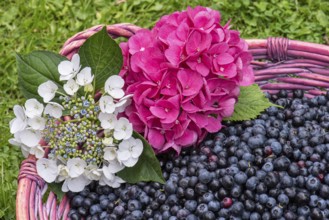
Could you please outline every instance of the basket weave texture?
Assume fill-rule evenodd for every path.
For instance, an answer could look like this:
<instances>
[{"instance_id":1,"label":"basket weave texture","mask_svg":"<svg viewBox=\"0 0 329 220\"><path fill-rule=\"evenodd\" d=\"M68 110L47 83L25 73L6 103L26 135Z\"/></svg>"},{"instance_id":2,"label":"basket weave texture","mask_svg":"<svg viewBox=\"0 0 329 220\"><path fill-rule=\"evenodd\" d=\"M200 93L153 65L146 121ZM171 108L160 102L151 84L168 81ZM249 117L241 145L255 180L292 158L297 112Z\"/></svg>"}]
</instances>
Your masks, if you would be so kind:
<instances>
[{"instance_id":1,"label":"basket weave texture","mask_svg":"<svg viewBox=\"0 0 329 220\"><path fill-rule=\"evenodd\" d=\"M259 39L246 40L249 46L249 50L253 55L254 60L252 62L255 75L255 81L261 86L262 90L271 93L275 93L282 89L290 90L297 89L305 90L305 96L312 97L325 93L329 87L329 46L318 44L292 40L285 38L270 38L257 40ZM43 220L49 219L53 220L62 219L69 219L67 215L70 209L68 196L64 196L62 200L58 202L55 194L50 192L46 202L42 204L42 197L47 189L47 185L42 178L37 175L35 162L36 158L31 155L22 162L18 179L18 187L16 201L16 220L34 220L38 219ZM81 45L91 36L102 29L103 25L97 25L75 35L66 41L60 53L70 59L74 53L77 53ZM131 24L124 23L107 26L107 31L112 38L122 37L128 38L141 28Z\"/></svg>"}]
</instances>

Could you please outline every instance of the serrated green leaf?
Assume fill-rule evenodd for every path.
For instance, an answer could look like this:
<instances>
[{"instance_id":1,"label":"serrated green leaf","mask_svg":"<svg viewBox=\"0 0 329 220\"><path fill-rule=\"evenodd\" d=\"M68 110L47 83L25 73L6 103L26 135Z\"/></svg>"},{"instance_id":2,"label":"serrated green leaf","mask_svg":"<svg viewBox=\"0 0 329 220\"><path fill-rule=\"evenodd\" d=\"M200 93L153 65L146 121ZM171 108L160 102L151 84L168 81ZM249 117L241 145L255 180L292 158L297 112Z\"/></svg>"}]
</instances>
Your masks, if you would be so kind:
<instances>
[{"instance_id":1,"label":"serrated green leaf","mask_svg":"<svg viewBox=\"0 0 329 220\"><path fill-rule=\"evenodd\" d=\"M108 77L115 75L119 73L121 69L123 61L122 53L120 48L116 42L109 36L105 26L103 29L86 40L86 41L81 47L79 51L81 65L84 67L91 67L92 73L95 77L94 78L94 88L97 90L104 87L104 84Z\"/></svg>"},{"instance_id":2,"label":"serrated green leaf","mask_svg":"<svg viewBox=\"0 0 329 220\"><path fill-rule=\"evenodd\" d=\"M228 118L223 119L225 120L234 121L240 121L253 119L257 117L262 112L266 109L271 106L275 106L280 107L276 105L275 105L268 100L257 84L252 84L254 85L244 87L244 86L240 87L240 94L238 98L238 102L236 103L234 108L234 112L232 116Z\"/></svg>"},{"instance_id":3,"label":"serrated green leaf","mask_svg":"<svg viewBox=\"0 0 329 220\"><path fill-rule=\"evenodd\" d=\"M149 144L144 138L143 136L136 132L133 132L133 137L136 138L141 139L143 143L143 151L136 165L132 167L127 167L118 173L118 176L125 180L126 182L131 183L136 183L144 181L153 181L165 184L165 181L162 175L161 167L159 162L155 155L153 150Z\"/></svg>"},{"instance_id":4,"label":"serrated green leaf","mask_svg":"<svg viewBox=\"0 0 329 220\"><path fill-rule=\"evenodd\" d=\"M42 98L39 96L37 91L40 84L49 80L50 80L57 84L60 90L62 90L63 81L59 81L58 65L62 60L68 60L64 57L55 53L46 51L35 51L25 55L16 55L18 75L18 81L19 87L22 93L26 99L35 98L42 102Z\"/></svg>"}]
</instances>

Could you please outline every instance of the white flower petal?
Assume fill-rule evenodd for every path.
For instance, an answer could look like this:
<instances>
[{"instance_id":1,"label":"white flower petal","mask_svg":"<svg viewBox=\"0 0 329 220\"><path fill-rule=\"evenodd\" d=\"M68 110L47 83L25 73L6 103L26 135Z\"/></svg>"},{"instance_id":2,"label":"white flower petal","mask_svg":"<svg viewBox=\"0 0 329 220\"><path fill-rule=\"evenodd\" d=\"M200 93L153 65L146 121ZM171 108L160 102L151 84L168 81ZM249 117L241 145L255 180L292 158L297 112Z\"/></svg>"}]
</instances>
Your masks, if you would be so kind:
<instances>
[{"instance_id":1,"label":"white flower petal","mask_svg":"<svg viewBox=\"0 0 329 220\"><path fill-rule=\"evenodd\" d=\"M28 151L31 150L27 147L23 145L21 147L21 151L24 157L27 158L29 156L30 152Z\"/></svg>"},{"instance_id":2,"label":"white flower petal","mask_svg":"<svg viewBox=\"0 0 329 220\"><path fill-rule=\"evenodd\" d=\"M64 192L68 192L69 191L68 184L69 180L67 179L63 182L61 190Z\"/></svg>"},{"instance_id":3,"label":"white flower petal","mask_svg":"<svg viewBox=\"0 0 329 220\"><path fill-rule=\"evenodd\" d=\"M78 91L79 87L79 85L72 79L70 79L66 82L68 83L65 83L63 87L65 91L67 94L72 96L73 95Z\"/></svg>"},{"instance_id":4,"label":"white flower petal","mask_svg":"<svg viewBox=\"0 0 329 220\"><path fill-rule=\"evenodd\" d=\"M109 77L105 83L105 90L109 89L110 88L121 88L119 89L123 88L125 82L124 81L122 77L118 75L113 75Z\"/></svg>"},{"instance_id":5,"label":"white flower petal","mask_svg":"<svg viewBox=\"0 0 329 220\"><path fill-rule=\"evenodd\" d=\"M127 149L127 151L123 151L119 150L117 152L117 157L120 162L122 162L129 159L131 156L131 155Z\"/></svg>"},{"instance_id":6,"label":"white flower petal","mask_svg":"<svg viewBox=\"0 0 329 220\"><path fill-rule=\"evenodd\" d=\"M26 117L24 108L22 106L16 105L15 105L13 109L15 116L23 121L25 121Z\"/></svg>"},{"instance_id":7,"label":"white flower petal","mask_svg":"<svg viewBox=\"0 0 329 220\"><path fill-rule=\"evenodd\" d=\"M101 127L105 129L114 129L115 125L116 125L117 121L116 115L112 114L109 114L101 112L98 117L98 118L101 122Z\"/></svg>"},{"instance_id":8,"label":"white flower petal","mask_svg":"<svg viewBox=\"0 0 329 220\"><path fill-rule=\"evenodd\" d=\"M110 96L102 96L99 101L99 107L100 105L101 112L106 113L112 114L115 110L115 106L116 108L114 101L113 103L113 98Z\"/></svg>"},{"instance_id":9,"label":"white flower petal","mask_svg":"<svg viewBox=\"0 0 329 220\"><path fill-rule=\"evenodd\" d=\"M123 140L126 136L126 132L122 130L115 130L113 135L116 140Z\"/></svg>"},{"instance_id":10,"label":"white flower petal","mask_svg":"<svg viewBox=\"0 0 329 220\"><path fill-rule=\"evenodd\" d=\"M73 66L73 63L67 60L60 62L60 64L58 66L58 71L60 74L61 75L66 76L72 74L74 64Z\"/></svg>"},{"instance_id":11,"label":"white flower petal","mask_svg":"<svg viewBox=\"0 0 329 220\"><path fill-rule=\"evenodd\" d=\"M116 124L114 130L114 138L118 140L122 140L122 139L126 140L130 138L132 135L133 130L132 125L127 118L121 117Z\"/></svg>"},{"instance_id":12,"label":"white flower petal","mask_svg":"<svg viewBox=\"0 0 329 220\"><path fill-rule=\"evenodd\" d=\"M80 64L80 58L79 54L74 54L71 60L71 62L73 65L73 69L75 72L79 71L80 67L81 67Z\"/></svg>"},{"instance_id":13,"label":"white flower petal","mask_svg":"<svg viewBox=\"0 0 329 220\"><path fill-rule=\"evenodd\" d=\"M91 68L89 67L85 67L81 72L77 74L77 78L76 81L78 85L83 86L87 85L92 83L94 77L91 73Z\"/></svg>"},{"instance_id":14,"label":"white flower petal","mask_svg":"<svg viewBox=\"0 0 329 220\"><path fill-rule=\"evenodd\" d=\"M37 160L36 165L38 175L42 177L46 182L50 183L54 181L55 181L56 178L58 174L57 169L56 161L47 159L45 158L41 158Z\"/></svg>"},{"instance_id":15,"label":"white flower petal","mask_svg":"<svg viewBox=\"0 0 329 220\"><path fill-rule=\"evenodd\" d=\"M111 137L107 137L109 138L104 138L102 141L102 143L106 146L110 146L108 147L113 146L114 146L113 142L113 138Z\"/></svg>"},{"instance_id":16,"label":"white flower petal","mask_svg":"<svg viewBox=\"0 0 329 220\"><path fill-rule=\"evenodd\" d=\"M60 118L62 116L62 112L64 108L59 104L54 102L50 102L46 105L44 113L49 115L55 118Z\"/></svg>"},{"instance_id":17,"label":"white flower petal","mask_svg":"<svg viewBox=\"0 0 329 220\"><path fill-rule=\"evenodd\" d=\"M117 156L116 149L115 147L105 147L103 151L104 151L104 159L108 161L110 161L116 159Z\"/></svg>"},{"instance_id":18,"label":"white flower petal","mask_svg":"<svg viewBox=\"0 0 329 220\"><path fill-rule=\"evenodd\" d=\"M10 132L13 134L23 130L27 127L27 121L24 121L19 118L15 118L10 121Z\"/></svg>"},{"instance_id":19,"label":"white flower petal","mask_svg":"<svg viewBox=\"0 0 329 220\"><path fill-rule=\"evenodd\" d=\"M79 192L83 190L91 181L87 179L84 175L82 175L76 178L69 178L68 181L68 187L70 191L75 192Z\"/></svg>"},{"instance_id":20,"label":"white flower petal","mask_svg":"<svg viewBox=\"0 0 329 220\"><path fill-rule=\"evenodd\" d=\"M19 147L20 147L22 143L15 139L16 138L11 138L10 140L9 138L9 143L12 145Z\"/></svg>"},{"instance_id":21,"label":"white flower petal","mask_svg":"<svg viewBox=\"0 0 329 220\"><path fill-rule=\"evenodd\" d=\"M40 158L44 157L45 152L43 148L39 145L38 145L35 147L31 148L30 153L34 155L35 155L35 157L39 159Z\"/></svg>"},{"instance_id":22,"label":"white flower petal","mask_svg":"<svg viewBox=\"0 0 329 220\"><path fill-rule=\"evenodd\" d=\"M28 121L28 125L31 126L32 129L37 130L43 130L45 129L46 121L48 121L44 118L37 116L33 118L29 118Z\"/></svg>"},{"instance_id":23,"label":"white flower petal","mask_svg":"<svg viewBox=\"0 0 329 220\"><path fill-rule=\"evenodd\" d=\"M58 87L54 82L50 81L47 81L39 85L38 89L38 93L43 99L45 103L46 103L52 100L55 96L55 94L58 89Z\"/></svg>"},{"instance_id":24,"label":"white flower petal","mask_svg":"<svg viewBox=\"0 0 329 220\"><path fill-rule=\"evenodd\" d=\"M100 180L100 179L102 175L102 170L97 167L97 166L93 164L89 164L85 169L84 175L90 180L98 180L96 181Z\"/></svg>"},{"instance_id":25,"label":"white flower petal","mask_svg":"<svg viewBox=\"0 0 329 220\"><path fill-rule=\"evenodd\" d=\"M68 159L67 165L69 172L69 176L73 178L77 177L84 173L84 169L87 165L85 161L79 158Z\"/></svg>"},{"instance_id":26,"label":"white flower petal","mask_svg":"<svg viewBox=\"0 0 329 220\"><path fill-rule=\"evenodd\" d=\"M69 171L67 167L65 165L61 164L58 167L58 174L57 181L60 182L68 178L69 178L69 174L68 176Z\"/></svg>"},{"instance_id":27,"label":"white flower petal","mask_svg":"<svg viewBox=\"0 0 329 220\"><path fill-rule=\"evenodd\" d=\"M108 92L110 96L111 95L113 98L118 99L119 99L123 97L125 93L124 92L122 89L114 88L116 89L113 89Z\"/></svg>"},{"instance_id":28,"label":"white flower petal","mask_svg":"<svg viewBox=\"0 0 329 220\"><path fill-rule=\"evenodd\" d=\"M138 162L138 158L135 158L131 157L126 160L121 162L127 167L132 167Z\"/></svg>"},{"instance_id":29,"label":"white flower petal","mask_svg":"<svg viewBox=\"0 0 329 220\"><path fill-rule=\"evenodd\" d=\"M22 143L28 147L34 147L38 145L41 139L41 137L40 133L37 132L32 130L24 130L20 132L20 139Z\"/></svg>"},{"instance_id":30,"label":"white flower petal","mask_svg":"<svg viewBox=\"0 0 329 220\"><path fill-rule=\"evenodd\" d=\"M108 161L108 165L102 167L104 168L102 168L104 175L108 178L110 178L111 175L109 174L113 174L118 172L122 170L123 168L124 170L124 167L120 162L116 160L111 160L113 161Z\"/></svg>"},{"instance_id":31,"label":"white flower petal","mask_svg":"<svg viewBox=\"0 0 329 220\"><path fill-rule=\"evenodd\" d=\"M26 116L30 118L39 117L41 116L43 111L44 107L40 102L33 98L34 99L28 99L25 103L25 112Z\"/></svg>"},{"instance_id":32,"label":"white flower petal","mask_svg":"<svg viewBox=\"0 0 329 220\"><path fill-rule=\"evenodd\" d=\"M132 148L132 152L131 154L133 158L137 158L142 154L143 150L143 144L141 140L139 139L135 139L134 142L134 146Z\"/></svg>"}]
</instances>

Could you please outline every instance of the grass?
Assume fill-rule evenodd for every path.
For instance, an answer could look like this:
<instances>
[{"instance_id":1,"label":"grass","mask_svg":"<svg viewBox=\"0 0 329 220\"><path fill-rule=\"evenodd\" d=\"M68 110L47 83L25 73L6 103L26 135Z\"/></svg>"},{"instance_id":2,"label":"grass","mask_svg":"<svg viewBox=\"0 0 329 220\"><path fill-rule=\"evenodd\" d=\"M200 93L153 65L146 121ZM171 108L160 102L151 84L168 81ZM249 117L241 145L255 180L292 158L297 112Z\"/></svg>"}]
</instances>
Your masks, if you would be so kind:
<instances>
[{"instance_id":1,"label":"grass","mask_svg":"<svg viewBox=\"0 0 329 220\"><path fill-rule=\"evenodd\" d=\"M15 219L15 193L17 185L16 180L20 163L22 159L20 150L9 145L7 140L11 137L8 127L8 123L13 116L12 111L12 106L17 103L22 104L23 100L17 85L17 75L15 61L15 53L27 53L33 50L42 50L59 51L66 39L78 32L97 24L112 24L122 22L129 22L147 28L151 28L159 17L177 10L183 10L189 5L193 6L200 5L207 6L221 11L223 23L232 18L233 28L240 30L243 38L265 38L269 36L281 36L318 43L329 43L328 37L329 33L329 18L325 15L329 14L329 3L321 0L264 0L260 1L244 0L215 0L211 1L205 0L184 1L176 0L159 1L155 0L119 0L115 1L97 0L83 0L79 1L67 0L48 1L44 0L5 0L0 2L0 78L0 189L0 219Z\"/></svg>"}]
</instances>

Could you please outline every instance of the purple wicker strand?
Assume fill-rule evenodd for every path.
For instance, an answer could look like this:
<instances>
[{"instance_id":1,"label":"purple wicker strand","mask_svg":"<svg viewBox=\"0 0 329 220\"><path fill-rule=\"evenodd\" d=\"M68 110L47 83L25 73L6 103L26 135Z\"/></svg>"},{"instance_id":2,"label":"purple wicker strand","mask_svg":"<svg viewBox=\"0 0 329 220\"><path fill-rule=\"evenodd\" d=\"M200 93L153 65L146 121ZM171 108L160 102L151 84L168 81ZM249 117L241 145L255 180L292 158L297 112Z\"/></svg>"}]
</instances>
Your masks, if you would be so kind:
<instances>
[{"instance_id":1,"label":"purple wicker strand","mask_svg":"<svg viewBox=\"0 0 329 220\"><path fill-rule=\"evenodd\" d=\"M263 89L268 90L279 90L283 89L288 90L294 89L309 90L314 88L315 87L300 85L285 83L269 83L260 87Z\"/></svg>"},{"instance_id":2,"label":"purple wicker strand","mask_svg":"<svg viewBox=\"0 0 329 220\"><path fill-rule=\"evenodd\" d=\"M290 74L295 73L306 72L308 71L302 68L279 68L277 69L268 69L258 70L254 70L255 76L264 75L268 75L285 74Z\"/></svg>"},{"instance_id":3,"label":"purple wicker strand","mask_svg":"<svg viewBox=\"0 0 329 220\"><path fill-rule=\"evenodd\" d=\"M296 74L299 76L305 78L316 80L327 82L329 83L329 77L327 76L320 75L313 73L299 73L301 74Z\"/></svg>"},{"instance_id":4,"label":"purple wicker strand","mask_svg":"<svg viewBox=\"0 0 329 220\"><path fill-rule=\"evenodd\" d=\"M315 80L306 79L296 78L285 77L283 78L277 78L277 81L288 83L297 84L308 86L321 87L329 88L329 83L327 83Z\"/></svg>"}]
</instances>

